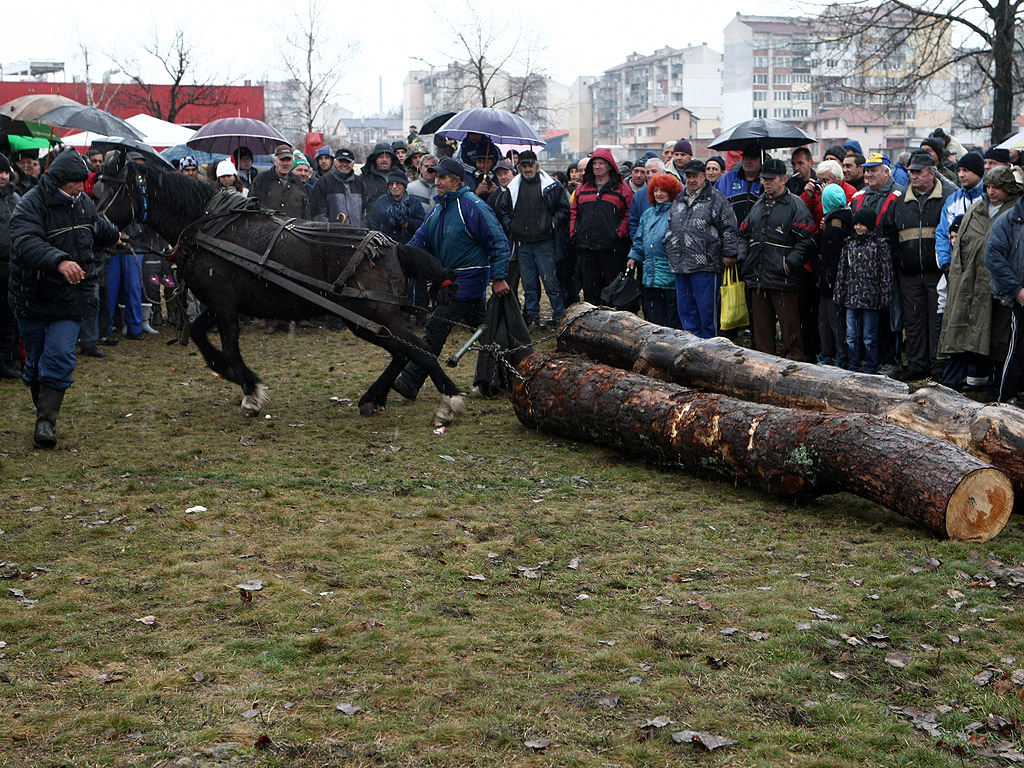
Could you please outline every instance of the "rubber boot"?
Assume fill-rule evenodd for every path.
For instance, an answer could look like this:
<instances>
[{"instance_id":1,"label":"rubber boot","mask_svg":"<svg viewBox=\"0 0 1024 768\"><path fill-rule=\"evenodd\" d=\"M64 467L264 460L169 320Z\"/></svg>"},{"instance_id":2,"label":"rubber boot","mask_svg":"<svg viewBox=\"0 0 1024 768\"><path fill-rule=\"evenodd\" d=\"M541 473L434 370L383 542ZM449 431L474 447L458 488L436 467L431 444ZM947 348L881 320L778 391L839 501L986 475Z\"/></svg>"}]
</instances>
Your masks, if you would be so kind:
<instances>
[{"instance_id":1,"label":"rubber boot","mask_svg":"<svg viewBox=\"0 0 1024 768\"><path fill-rule=\"evenodd\" d=\"M40 448L53 448L57 445L56 430L57 417L66 391L43 386L39 390L37 405L37 418L34 435L34 444Z\"/></svg>"},{"instance_id":2,"label":"rubber boot","mask_svg":"<svg viewBox=\"0 0 1024 768\"><path fill-rule=\"evenodd\" d=\"M40 390L41 384L37 381L29 384L30 391L34 408L38 408L38 401Z\"/></svg>"},{"instance_id":3,"label":"rubber boot","mask_svg":"<svg viewBox=\"0 0 1024 768\"><path fill-rule=\"evenodd\" d=\"M142 317L141 328L143 332L150 334L158 335L159 331L150 324L150 319L152 315L152 304L143 304L141 308L142 312Z\"/></svg>"}]
</instances>

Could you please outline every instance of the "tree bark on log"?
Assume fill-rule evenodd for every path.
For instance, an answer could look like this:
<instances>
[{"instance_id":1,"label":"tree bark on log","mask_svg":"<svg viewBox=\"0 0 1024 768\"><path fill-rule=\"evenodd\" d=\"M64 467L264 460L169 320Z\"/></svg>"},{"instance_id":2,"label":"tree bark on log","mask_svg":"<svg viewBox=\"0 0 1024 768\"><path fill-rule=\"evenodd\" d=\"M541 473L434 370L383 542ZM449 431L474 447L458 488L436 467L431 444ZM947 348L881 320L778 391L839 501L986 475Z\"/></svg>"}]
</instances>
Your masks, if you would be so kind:
<instances>
[{"instance_id":1,"label":"tree bark on log","mask_svg":"<svg viewBox=\"0 0 1024 768\"><path fill-rule=\"evenodd\" d=\"M813 412L748 402L716 394L702 393L609 366L590 363L579 358L534 354L519 364L522 379L513 387L512 400L518 419L526 426L593 442L662 463L679 464L689 470L733 480L738 477L753 486L786 497L810 497L843 491L856 494L916 521L943 536L978 542L988 541L1004 527L1013 505L1013 490L1005 475L949 443L922 435L870 415Z\"/></svg>"},{"instance_id":2,"label":"tree bark on log","mask_svg":"<svg viewBox=\"0 0 1024 768\"><path fill-rule=\"evenodd\" d=\"M1024 410L1008 405L979 403L935 383L914 388L884 376L854 373L835 367L796 362L737 346L725 338L701 339L685 331L669 329L645 321L631 313L602 309L583 303L570 307L563 316L559 331L559 349L582 354L600 362L705 391L717 392L750 401L811 410L872 414L914 431L950 442L1002 471L1009 478L1020 498L1024 501Z\"/></svg>"}]
</instances>

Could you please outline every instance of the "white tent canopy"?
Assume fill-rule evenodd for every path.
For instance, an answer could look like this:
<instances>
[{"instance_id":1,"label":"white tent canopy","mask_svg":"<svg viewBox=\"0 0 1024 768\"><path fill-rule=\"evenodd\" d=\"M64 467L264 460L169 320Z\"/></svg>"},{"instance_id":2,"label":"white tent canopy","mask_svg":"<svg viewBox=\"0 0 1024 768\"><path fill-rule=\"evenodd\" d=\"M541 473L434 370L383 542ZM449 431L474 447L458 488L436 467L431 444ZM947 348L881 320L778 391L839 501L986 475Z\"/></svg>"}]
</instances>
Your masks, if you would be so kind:
<instances>
[{"instance_id":1,"label":"white tent canopy","mask_svg":"<svg viewBox=\"0 0 1024 768\"><path fill-rule=\"evenodd\" d=\"M143 134L143 141L158 151L167 147L183 144L189 140L195 132L193 129L167 122L146 114L137 114L125 120ZM109 140L113 138L104 136L90 132L81 132L66 136L62 140L65 145L79 148L86 148L98 140Z\"/></svg>"}]
</instances>

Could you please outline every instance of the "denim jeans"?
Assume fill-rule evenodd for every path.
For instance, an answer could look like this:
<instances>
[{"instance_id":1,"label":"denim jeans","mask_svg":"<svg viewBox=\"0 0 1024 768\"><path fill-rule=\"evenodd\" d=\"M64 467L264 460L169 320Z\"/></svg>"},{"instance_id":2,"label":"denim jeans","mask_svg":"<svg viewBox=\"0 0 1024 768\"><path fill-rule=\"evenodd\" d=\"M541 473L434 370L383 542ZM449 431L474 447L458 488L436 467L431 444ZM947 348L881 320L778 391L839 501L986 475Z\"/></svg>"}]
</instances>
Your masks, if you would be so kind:
<instances>
[{"instance_id":1,"label":"denim jeans","mask_svg":"<svg viewBox=\"0 0 1024 768\"><path fill-rule=\"evenodd\" d=\"M82 322L75 320L56 320L52 321L32 320L19 318L18 322L25 349L26 359L22 374L23 382L28 386L37 382L50 388L64 390L71 386L73 382L72 374L76 366L75 348Z\"/></svg>"},{"instance_id":2,"label":"denim jeans","mask_svg":"<svg viewBox=\"0 0 1024 768\"><path fill-rule=\"evenodd\" d=\"M877 372L879 362L878 331L880 310L858 309L847 308L846 313L846 340L848 349L849 371L869 373L873 374Z\"/></svg>"},{"instance_id":3,"label":"denim jeans","mask_svg":"<svg viewBox=\"0 0 1024 768\"><path fill-rule=\"evenodd\" d=\"M136 335L141 333L141 312L142 296L141 257L134 253L114 253L110 258L108 264L107 285L109 293L109 303L106 333L111 333L113 329L113 318L119 300L123 301L125 317L128 333Z\"/></svg>"},{"instance_id":4,"label":"denim jeans","mask_svg":"<svg viewBox=\"0 0 1024 768\"><path fill-rule=\"evenodd\" d=\"M542 283L551 305L553 320L558 321L565 309L561 289L556 275L555 244L553 239L533 243L518 243L516 247L520 264L520 273L524 295L524 309L527 316L539 318L540 312L540 283Z\"/></svg>"},{"instance_id":5,"label":"denim jeans","mask_svg":"<svg viewBox=\"0 0 1024 768\"><path fill-rule=\"evenodd\" d=\"M720 320L720 295L721 275L716 272L696 272L687 274L675 274L678 315L682 329L689 331L701 338L712 338L718 335Z\"/></svg>"}]
</instances>

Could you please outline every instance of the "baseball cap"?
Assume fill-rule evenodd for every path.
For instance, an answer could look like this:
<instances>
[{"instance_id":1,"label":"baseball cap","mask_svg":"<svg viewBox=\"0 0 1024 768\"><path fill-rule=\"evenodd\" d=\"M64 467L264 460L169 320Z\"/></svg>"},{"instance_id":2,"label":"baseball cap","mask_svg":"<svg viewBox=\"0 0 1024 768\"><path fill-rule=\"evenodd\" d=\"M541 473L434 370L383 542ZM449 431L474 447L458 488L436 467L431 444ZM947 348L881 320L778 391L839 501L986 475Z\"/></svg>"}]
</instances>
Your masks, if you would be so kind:
<instances>
[{"instance_id":1,"label":"baseball cap","mask_svg":"<svg viewBox=\"0 0 1024 768\"><path fill-rule=\"evenodd\" d=\"M276 147L273 154L275 158L282 158L286 157L293 158L294 154L292 147L286 144L283 144Z\"/></svg>"},{"instance_id":2,"label":"baseball cap","mask_svg":"<svg viewBox=\"0 0 1024 768\"><path fill-rule=\"evenodd\" d=\"M536 163L537 161L537 157L536 153L532 150L525 150L519 154L519 163L527 162Z\"/></svg>"},{"instance_id":3,"label":"baseball cap","mask_svg":"<svg viewBox=\"0 0 1024 768\"><path fill-rule=\"evenodd\" d=\"M454 175L465 182L465 170L463 164L453 158L445 157L440 160L434 169L437 176Z\"/></svg>"},{"instance_id":4,"label":"baseball cap","mask_svg":"<svg viewBox=\"0 0 1024 768\"><path fill-rule=\"evenodd\" d=\"M787 170L786 165L782 160L771 158L763 163L760 173L761 178L773 178L787 175Z\"/></svg>"},{"instance_id":5,"label":"baseball cap","mask_svg":"<svg viewBox=\"0 0 1024 768\"><path fill-rule=\"evenodd\" d=\"M910 162L908 166L908 170L922 170L922 169L935 166L933 159L931 154L925 150L919 150L914 152L911 156Z\"/></svg>"},{"instance_id":6,"label":"baseball cap","mask_svg":"<svg viewBox=\"0 0 1024 768\"><path fill-rule=\"evenodd\" d=\"M689 161L684 165L683 170L684 174L696 174L705 172L706 166L704 162L695 158Z\"/></svg>"},{"instance_id":7,"label":"baseball cap","mask_svg":"<svg viewBox=\"0 0 1024 768\"><path fill-rule=\"evenodd\" d=\"M336 161L340 160L352 162L355 162L355 157L353 152L349 149L338 149L334 157Z\"/></svg>"},{"instance_id":8,"label":"baseball cap","mask_svg":"<svg viewBox=\"0 0 1024 768\"><path fill-rule=\"evenodd\" d=\"M867 159L862 165L862 167L874 167L879 165L883 165L887 167L891 167L891 160L885 155L878 152L872 152Z\"/></svg>"}]
</instances>

